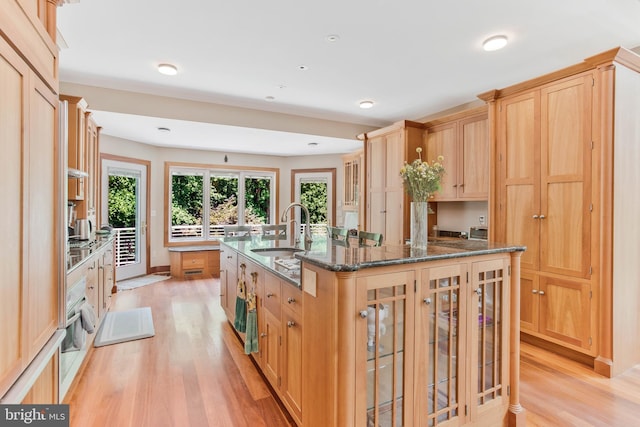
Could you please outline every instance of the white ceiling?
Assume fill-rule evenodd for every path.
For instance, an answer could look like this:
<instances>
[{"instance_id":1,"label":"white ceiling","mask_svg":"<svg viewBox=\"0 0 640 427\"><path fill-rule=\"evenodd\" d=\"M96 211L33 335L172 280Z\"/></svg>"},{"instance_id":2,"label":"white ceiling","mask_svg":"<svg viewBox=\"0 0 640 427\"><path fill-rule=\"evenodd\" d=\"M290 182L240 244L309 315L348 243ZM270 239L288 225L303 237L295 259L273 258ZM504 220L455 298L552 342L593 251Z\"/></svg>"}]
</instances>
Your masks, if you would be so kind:
<instances>
[{"instance_id":1,"label":"white ceiling","mask_svg":"<svg viewBox=\"0 0 640 427\"><path fill-rule=\"evenodd\" d=\"M640 0L548 0L526 1L500 0L327 0L315 2L296 0L181 0L84 0L58 8L58 28L67 45L60 53L60 81L65 82L308 117L380 127L402 119L415 120L476 99L476 95L491 89L505 87L582 61L587 57L618 46L630 48L640 45ZM350 152L361 145L355 140L219 125L198 120L182 121L127 114L117 111L94 111L103 133L148 144L279 155ZM505 34L511 42L504 50L484 53L481 41L495 34ZM159 74L155 66L164 62L177 65L180 73L172 77ZM357 107L361 100L374 100L376 106L365 111ZM169 134L159 134L157 127L172 128ZM328 35L339 35L338 41L328 42Z\"/></svg>"}]
</instances>

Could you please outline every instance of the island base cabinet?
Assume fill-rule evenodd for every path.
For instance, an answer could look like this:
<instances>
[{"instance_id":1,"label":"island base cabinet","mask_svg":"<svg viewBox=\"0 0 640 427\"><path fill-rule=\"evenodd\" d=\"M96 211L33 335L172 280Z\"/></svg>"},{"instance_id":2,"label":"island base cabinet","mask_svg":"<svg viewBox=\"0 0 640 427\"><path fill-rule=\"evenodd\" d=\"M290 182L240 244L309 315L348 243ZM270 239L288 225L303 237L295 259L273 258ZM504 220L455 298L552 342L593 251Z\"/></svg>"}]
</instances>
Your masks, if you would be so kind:
<instances>
[{"instance_id":1,"label":"island base cabinet","mask_svg":"<svg viewBox=\"0 0 640 427\"><path fill-rule=\"evenodd\" d=\"M495 254L457 260L441 260L421 263L408 270L392 266L361 270L349 277L349 273L336 273L333 281L338 297L337 317L338 337L334 342L341 359L335 367L334 383L338 386L338 398L326 407L328 411L335 411L335 425L376 426L383 427L406 426L506 426L509 422L510 395L508 391L517 389L517 381L511 381L511 282L511 255ZM309 305L314 299L305 296L305 310L317 311ZM328 379L320 385L330 390L332 381ZM325 365L316 369L332 368L332 362L328 359ZM325 273L318 269L317 274L326 284ZM312 393L306 385L304 391Z\"/></svg>"}]
</instances>

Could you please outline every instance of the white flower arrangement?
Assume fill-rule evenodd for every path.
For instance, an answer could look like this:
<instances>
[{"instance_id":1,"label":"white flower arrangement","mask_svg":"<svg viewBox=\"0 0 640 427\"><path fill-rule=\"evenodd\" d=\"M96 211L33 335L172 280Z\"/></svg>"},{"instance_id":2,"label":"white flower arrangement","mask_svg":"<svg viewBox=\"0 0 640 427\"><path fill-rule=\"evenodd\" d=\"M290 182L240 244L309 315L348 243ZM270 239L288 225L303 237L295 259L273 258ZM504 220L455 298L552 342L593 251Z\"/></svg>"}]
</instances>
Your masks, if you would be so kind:
<instances>
[{"instance_id":1,"label":"white flower arrangement","mask_svg":"<svg viewBox=\"0 0 640 427\"><path fill-rule=\"evenodd\" d=\"M444 166L442 164L444 157L440 156L430 164L422 160L421 155L422 150L419 146L416 150L419 157L410 164L405 161L404 165L399 172L403 179L405 189L413 202L427 202L430 196L441 188L440 183L441 179L445 172Z\"/></svg>"}]
</instances>

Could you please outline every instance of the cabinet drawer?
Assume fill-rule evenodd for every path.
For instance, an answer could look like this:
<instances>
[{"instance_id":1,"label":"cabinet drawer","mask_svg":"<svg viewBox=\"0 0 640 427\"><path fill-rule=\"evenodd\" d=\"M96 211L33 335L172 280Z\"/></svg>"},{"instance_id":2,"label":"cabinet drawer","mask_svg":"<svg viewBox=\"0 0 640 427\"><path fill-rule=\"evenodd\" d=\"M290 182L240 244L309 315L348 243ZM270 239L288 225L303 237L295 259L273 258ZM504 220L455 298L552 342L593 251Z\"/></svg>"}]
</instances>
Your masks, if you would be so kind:
<instances>
[{"instance_id":1,"label":"cabinet drawer","mask_svg":"<svg viewBox=\"0 0 640 427\"><path fill-rule=\"evenodd\" d=\"M280 319L281 309L281 290L280 281L274 276L268 273L265 278L265 294L263 302L264 307L270 312L277 318Z\"/></svg>"},{"instance_id":2,"label":"cabinet drawer","mask_svg":"<svg viewBox=\"0 0 640 427\"><path fill-rule=\"evenodd\" d=\"M182 253L182 267L184 270L195 269L200 269L200 270L204 269L206 264L205 255L203 252L192 252L188 253Z\"/></svg>"},{"instance_id":3,"label":"cabinet drawer","mask_svg":"<svg viewBox=\"0 0 640 427\"><path fill-rule=\"evenodd\" d=\"M302 291L294 286L284 283L282 286L282 302L284 306L290 308L293 312L297 314L301 314L302 302Z\"/></svg>"},{"instance_id":4,"label":"cabinet drawer","mask_svg":"<svg viewBox=\"0 0 640 427\"><path fill-rule=\"evenodd\" d=\"M237 253L234 251L230 249L224 248L223 250L221 247L220 254L220 262L221 266L226 264L229 268L233 267L234 270L236 265L237 267Z\"/></svg>"}]
</instances>

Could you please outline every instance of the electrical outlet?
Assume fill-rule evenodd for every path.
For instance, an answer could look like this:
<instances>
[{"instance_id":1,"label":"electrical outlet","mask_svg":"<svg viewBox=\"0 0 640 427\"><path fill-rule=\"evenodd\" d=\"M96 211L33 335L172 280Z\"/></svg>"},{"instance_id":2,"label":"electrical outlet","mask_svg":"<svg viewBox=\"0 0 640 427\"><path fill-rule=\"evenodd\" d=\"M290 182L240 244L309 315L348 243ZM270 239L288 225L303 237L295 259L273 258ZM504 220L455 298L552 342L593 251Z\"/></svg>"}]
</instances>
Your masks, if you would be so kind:
<instances>
[{"instance_id":1,"label":"electrical outlet","mask_svg":"<svg viewBox=\"0 0 640 427\"><path fill-rule=\"evenodd\" d=\"M479 216L479 224L481 225L485 225L486 217L484 215L480 215L482 216Z\"/></svg>"}]
</instances>

